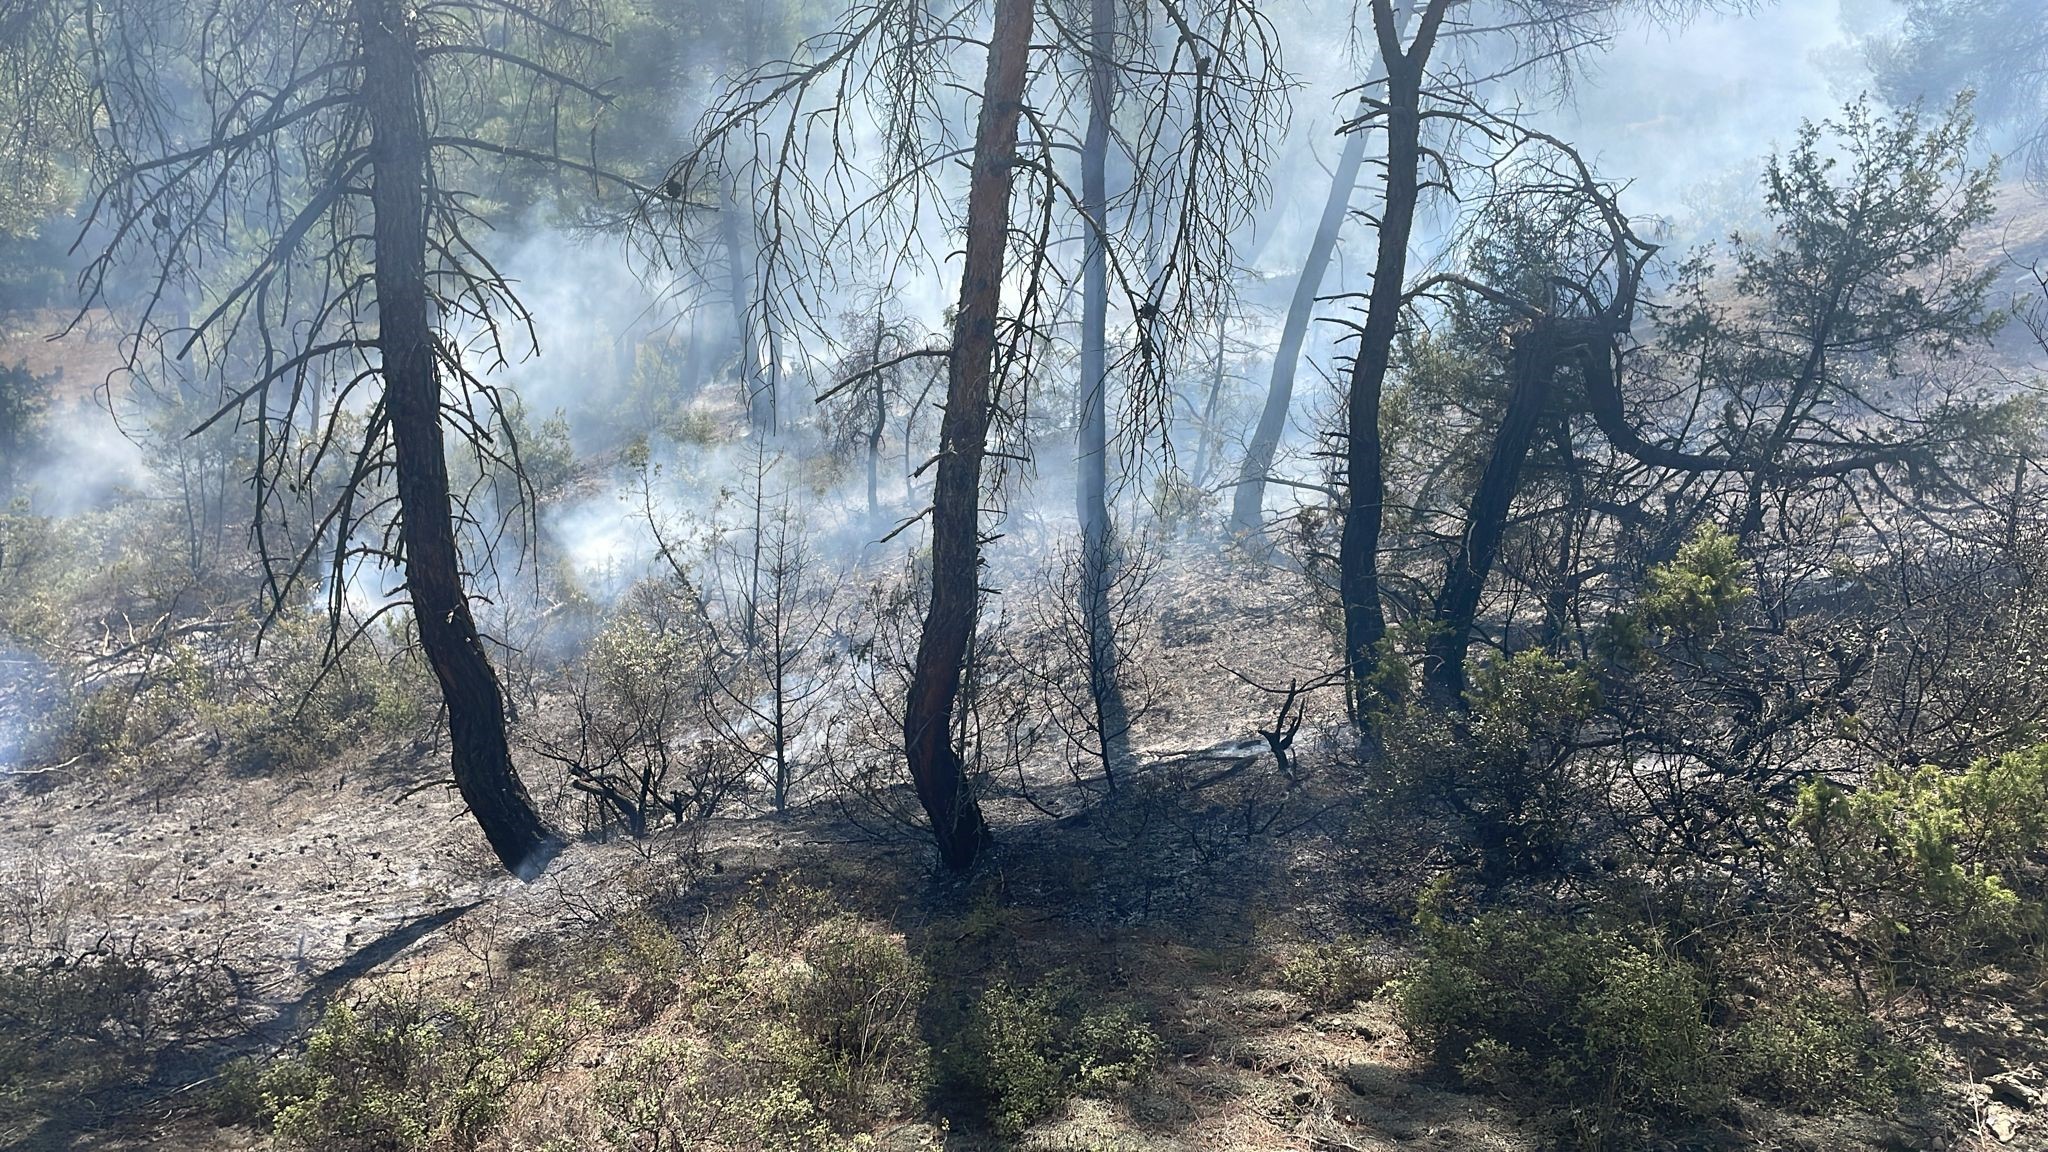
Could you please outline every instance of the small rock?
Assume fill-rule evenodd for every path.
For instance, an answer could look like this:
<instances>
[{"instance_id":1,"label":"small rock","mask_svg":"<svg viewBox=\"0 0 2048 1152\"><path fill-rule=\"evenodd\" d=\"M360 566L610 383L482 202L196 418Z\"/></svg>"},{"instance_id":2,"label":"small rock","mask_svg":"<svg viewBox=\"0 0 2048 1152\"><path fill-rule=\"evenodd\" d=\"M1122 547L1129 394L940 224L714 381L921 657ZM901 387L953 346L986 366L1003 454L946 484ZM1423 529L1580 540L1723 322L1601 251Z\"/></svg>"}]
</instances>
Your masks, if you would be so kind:
<instances>
[{"instance_id":1,"label":"small rock","mask_svg":"<svg viewBox=\"0 0 2048 1152\"><path fill-rule=\"evenodd\" d=\"M1983 1082L1990 1090L1991 1099L2022 1110L2032 1110L2039 1106L2041 1095L2039 1089L2023 1081L2018 1072L2006 1071L1986 1077Z\"/></svg>"},{"instance_id":2,"label":"small rock","mask_svg":"<svg viewBox=\"0 0 2048 1152\"><path fill-rule=\"evenodd\" d=\"M2010 1143L2017 1131L2017 1125L2010 1114L2002 1110L1996 1110L1989 1114L1985 1122L1986 1129L2001 1143Z\"/></svg>"}]
</instances>

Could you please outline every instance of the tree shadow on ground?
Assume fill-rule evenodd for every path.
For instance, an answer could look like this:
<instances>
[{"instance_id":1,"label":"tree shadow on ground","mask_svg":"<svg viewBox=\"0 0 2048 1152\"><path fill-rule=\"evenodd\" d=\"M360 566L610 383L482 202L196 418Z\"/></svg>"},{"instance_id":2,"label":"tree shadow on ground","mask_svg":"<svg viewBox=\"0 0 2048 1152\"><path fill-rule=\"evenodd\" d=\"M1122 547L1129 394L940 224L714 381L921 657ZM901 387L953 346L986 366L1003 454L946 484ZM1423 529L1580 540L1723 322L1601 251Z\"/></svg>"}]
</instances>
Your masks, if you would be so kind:
<instances>
[{"instance_id":1,"label":"tree shadow on ground","mask_svg":"<svg viewBox=\"0 0 2048 1152\"><path fill-rule=\"evenodd\" d=\"M434 932L452 924L481 904L481 900L424 913L396 924L315 977L294 997L280 1002L245 1001L233 1006L247 1027L191 1039L175 1039L145 1056L149 1071L139 1079L94 1085L90 1094L58 1102L12 1146L18 1152L62 1152L79 1146L88 1136L99 1136L157 1117L217 1080L228 1067L240 1060L269 1055L284 1046L355 980L367 975Z\"/></svg>"}]
</instances>

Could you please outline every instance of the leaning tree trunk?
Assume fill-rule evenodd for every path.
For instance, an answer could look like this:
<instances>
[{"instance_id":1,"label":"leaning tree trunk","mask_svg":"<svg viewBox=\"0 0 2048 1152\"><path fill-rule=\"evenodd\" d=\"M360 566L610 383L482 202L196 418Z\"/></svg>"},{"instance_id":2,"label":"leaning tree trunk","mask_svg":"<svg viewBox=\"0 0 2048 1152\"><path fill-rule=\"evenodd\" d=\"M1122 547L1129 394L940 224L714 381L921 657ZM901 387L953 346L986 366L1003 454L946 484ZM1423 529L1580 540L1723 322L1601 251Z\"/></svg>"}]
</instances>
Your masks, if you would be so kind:
<instances>
[{"instance_id":1,"label":"leaning tree trunk","mask_svg":"<svg viewBox=\"0 0 2048 1152\"><path fill-rule=\"evenodd\" d=\"M1113 791L1117 776L1129 759L1129 714L1119 677L1119 655L1111 606L1114 562L1106 489L1107 467L1107 274L1107 211L1106 164L1114 88L1113 64L1115 0L1091 0L1089 114L1082 154L1082 209L1086 217L1083 272L1083 313L1080 340L1081 401L1080 405L1077 500L1082 539L1080 607L1086 637L1089 686L1106 778Z\"/></svg>"},{"instance_id":2,"label":"leaning tree trunk","mask_svg":"<svg viewBox=\"0 0 2048 1152\"><path fill-rule=\"evenodd\" d=\"M1444 707L1461 707L1466 686L1465 659L1481 596L1498 552L1539 418L1545 408L1558 359L1556 338L1542 323L1517 337L1510 358L1511 385L1506 410L1495 436L1493 448L1471 502L1465 530L1436 601L1424 668L1425 689L1432 699Z\"/></svg>"},{"instance_id":3,"label":"leaning tree trunk","mask_svg":"<svg viewBox=\"0 0 2048 1152\"><path fill-rule=\"evenodd\" d=\"M1263 549L1265 485L1287 422L1298 363L1325 274L1333 254L1363 165L1369 132L1355 131L1347 135L1333 174L1331 187L1285 317L1264 408L1245 455L1233 497L1231 530L1256 549ZM1395 31L1405 28L1414 0L1396 0L1393 6ZM1386 61L1381 58L1367 82L1368 88L1387 79ZM1368 106L1361 101L1361 115Z\"/></svg>"},{"instance_id":4,"label":"leaning tree trunk","mask_svg":"<svg viewBox=\"0 0 2048 1152\"><path fill-rule=\"evenodd\" d=\"M1380 425L1381 402L1405 298L1408 250L1420 193L1422 88L1437 29L1450 0L1432 0L1412 48L1403 53L1398 43L1400 21L1376 5L1375 21L1382 46L1382 66L1388 77L1384 116L1387 139L1384 206L1378 234L1377 257L1365 320L1353 360L1347 400L1347 494L1339 554L1339 588L1344 618L1347 697L1354 722L1365 719L1377 707L1376 672L1386 628L1377 569L1384 500L1383 449Z\"/></svg>"},{"instance_id":5,"label":"leaning tree trunk","mask_svg":"<svg viewBox=\"0 0 2048 1152\"><path fill-rule=\"evenodd\" d=\"M946 866L957 871L971 867L988 833L951 735L962 672L976 625L979 590L979 498L991 407L991 381L1019 120L1027 79L1035 0L997 0L970 182L960 300L956 312L932 509L932 585L906 702L904 734L908 767Z\"/></svg>"},{"instance_id":6,"label":"leaning tree trunk","mask_svg":"<svg viewBox=\"0 0 2048 1152\"><path fill-rule=\"evenodd\" d=\"M426 266L427 232L425 193L429 168L419 51L405 0L362 0L359 5L364 71L363 100L372 131L375 284L385 405L395 445L395 469L406 583L423 649L439 683L448 713L455 783L499 859L517 876L531 879L559 849L562 841L541 819L516 773L509 754L501 687L479 639L462 582L444 451L440 388Z\"/></svg>"}]
</instances>

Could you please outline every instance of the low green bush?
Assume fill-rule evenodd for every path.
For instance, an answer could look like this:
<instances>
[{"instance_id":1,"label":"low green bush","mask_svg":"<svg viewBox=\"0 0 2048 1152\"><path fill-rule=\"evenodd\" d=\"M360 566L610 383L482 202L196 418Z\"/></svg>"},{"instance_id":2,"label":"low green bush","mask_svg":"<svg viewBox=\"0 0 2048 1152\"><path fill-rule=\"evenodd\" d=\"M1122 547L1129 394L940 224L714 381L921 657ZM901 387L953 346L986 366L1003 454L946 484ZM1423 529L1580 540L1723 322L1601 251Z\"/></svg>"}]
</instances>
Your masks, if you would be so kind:
<instances>
[{"instance_id":1,"label":"low green bush","mask_svg":"<svg viewBox=\"0 0 2048 1152\"><path fill-rule=\"evenodd\" d=\"M1091 1004L1079 983L1056 974L1021 990L1005 982L990 986L971 1006L963 1041L941 1069L944 1082L980 1105L990 1128L1000 1136L1014 1137L1076 1095L1103 1094L1137 1078L1155 1064L1163 1047L1157 1035L1133 1004Z\"/></svg>"},{"instance_id":2,"label":"low green bush","mask_svg":"<svg viewBox=\"0 0 2048 1152\"><path fill-rule=\"evenodd\" d=\"M1339 1007L1370 998L1391 979L1392 973L1386 959L1374 953L1364 941L1356 937L1344 936L1332 941L1307 943L1294 950L1279 966L1275 976L1280 986L1300 997L1312 1007L1321 1009Z\"/></svg>"},{"instance_id":3,"label":"low green bush","mask_svg":"<svg viewBox=\"0 0 2048 1152\"><path fill-rule=\"evenodd\" d=\"M1735 1029L1731 1044L1736 1085L1750 1096L1818 1113L1851 1104L1882 1111L1917 1084L1920 1069L1910 1053L1889 1040L1882 1027L1865 1013L1833 997L1813 991L1787 999L1764 999Z\"/></svg>"},{"instance_id":4,"label":"low green bush","mask_svg":"<svg viewBox=\"0 0 2048 1152\"><path fill-rule=\"evenodd\" d=\"M234 984L225 969L181 954L153 953L130 941L117 950L109 944L98 951L0 967L0 1131L16 1120L63 1113L81 1100L108 1096L129 1085L169 1046L217 1035L236 1026Z\"/></svg>"},{"instance_id":5,"label":"low green bush","mask_svg":"<svg viewBox=\"0 0 2048 1152\"><path fill-rule=\"evenodd\" d=\"M1470 738L1448 789L1454 803L1474 829L1486 876L1495 883L1517 875L1548 874L1565 867L1585 838L1587 817L1604 782L1592 774L1599 764L1571 752L1580 730L1597 714L1603 700L1591 676L1542 652L1531 650L1481 662L1475 669L1467 693Z\"/></svg>"},{"instance_id":6,"label":"low green bush","mask_svg":"<svg viewBox=\"0 0 2048 1152\"><path fill-rule=\"evenodd\" d=\"M1961 773L1925 766L1911 770L1879 770L1865 786L1851 789L1819 778L1803 785L1791 823L1790 874L1802 889L1812 916L1892 982L1944 988L2042 929L2040 857L2048 846L2048 746L1976 761Z\"/></svg>"},{"instance_id":7,"label":"low green bush","mask_svg":"<svg viewBox=\"0 0 2048 1152\"><path fill-rule=\"evenodd\" d=\"M641 1152L645 1149L715 1149L730 1152L851 1152L860 1141L839 1133L776 1047L761 1047L753 1033L745 1040L729 1037L714 1043L667 1036L641 1042L602 1076L593 1093L598 1131L605 1146L624 1152Z\"/></svg>"},{"instance_id":8,"label":"low green bush","mask_svg":"<svg viewBox=\"0 0 2048 1152\"><path fill-rule=\"evenodd\" d=\"M33 1112L49 1097L67 1095L119 1076L142 1055L155 981L143 965L110 956L55 964L28 964L0 971L0 1117Z\"/></svg>"},{"instance_id":9,"label":"low green bush","mask_svg":"<svg viewBox=\"0 0 2048 1152\"><path fill-rule=\"evenodd\" d=\"M882 1096L899 1103L916 1099L922 1088L929 1055L919 1033L918 1016L925 1000L926 982L921 968L910 954L902 937L852 916L842 915L825 921L804 935L799 962L788 970L782 982L782 997L793 1025L823 1056L832 1094L858 1103Z\"/></svg>"},{"instance_id":10,"label":"low green bush","mask_svg":"<svg viewBox=\"0 0 2048 1152\"><path fill-rule=\"evenodd\" d=\"M266 1069L259 1083L264 1106L282 1145L328 1152L394 1152L474 1148L503 1115L513 1090L559 1065L573 1040L573 1012L532 1006L488 1008L415 991L384 991L328 1009L299 1053Z\"/></svg>"},{"instance_id":11,"label":"low green bush","mask_svg":"<svg viewBox=\"0 0 2048 1152\"><path fill-rule=\"evenodd\" d=\"M1706 1021L1703 984L1688 966L1617 932L1575 928L1527 913L1489 913L1461 926L1424 912L1422 961L1397 985L1402 1025L1437 1065L1470 1085L1485 1087L1518 1100L1553 1123L1561 1142L1587 1150L1638 1146L1646 1134L1708 1118L1724 1104L1728 1088L1725 1067Z\"/></svg>"},{"instance_id":12,"label":"low green bush","mask_svg":"<svg viewBox=\"0 0 2048 1152\"><path fill-rule=\"evenodd\" d=\"M923 971L900 936L851 915L820 915L815 890L789 884L762 890L711 921L690 941L645 922L623 935L630 946L619 962L632 973L628 987L662 984L683 999L685 1010L669 1014L599 1086L594 1097L605 1142L619 1149L658 1147L825 1152L860 1147L859 1134L883 1120L904 1118L921 1106L930 1060L918 1026L927 991Z\"/></svg>"},{"instance_id":13,"label":"low green bush","mask_svg":"<svg viewBox=\"0 0 2048 1152\"><path fill-rule=\"evenodd\" d=\"M630 1024L646 1024L678 999L692 959L687 942L660 919L644 911L634 911L620 917L580 974L606 1002L616 1007Z\"/></svg>"}]
</instances>

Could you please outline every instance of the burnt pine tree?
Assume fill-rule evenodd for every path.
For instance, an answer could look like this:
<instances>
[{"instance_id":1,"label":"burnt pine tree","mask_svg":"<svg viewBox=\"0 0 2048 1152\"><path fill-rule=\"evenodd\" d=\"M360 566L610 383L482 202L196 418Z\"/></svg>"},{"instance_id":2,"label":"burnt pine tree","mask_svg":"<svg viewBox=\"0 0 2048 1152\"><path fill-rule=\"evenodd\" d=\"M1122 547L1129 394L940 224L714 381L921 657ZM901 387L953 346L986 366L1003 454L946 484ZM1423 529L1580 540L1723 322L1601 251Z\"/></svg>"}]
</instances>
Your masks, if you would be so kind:
<instances>
[{"instance_id":1,"label":"burnt pine tree","mask_svg":"<svg viewBox=\"0 0 2048 1152\"><path fill-rule=\"evenodd\" d=\"M1298 366L1324 278L1332 259L1365 163L1371 132L1355 129L1347 133L1333 170L1331 187L1291 298L1273 363L1266 400L1241 464L1233 496L1231 529L1257 554L1269 552L1264 535L1264 498L1266 483L1287 424ZM1365 84L1368 99L1360 104L1359 116L1371 113L1370 94L1387 81L1385 60L1375 57L1375 65ZM1388 7L1396 32L1405 32L1415 0L1396 0Z\"/></svg>"},{"instance_id":2,"label":"burnt pine tree","mask_svg":"<svg viewBox=\"0 0 2048 1152\"><path fill-rule=\"evenodd\" d=\"M1007 243L1018 129L1026 89L1035 0L997 0L981 99L968 200L966 244L952 341L931 518L932 574L931 594L910 680L903 729L908 766L945 863L957 871L971 866L988 832L950 734L963 671L978 616L981 541L979 507L991 412L991 381L998 344L996 329Z\"/></svg>"},{"instance_id":3,"label":"burnt pine tree","mask_svg":"<svg viewBox=\"0 0 2048 1152\"><path fill-rule=\"evenodd\" d=\"M1087 64L1088 112L1082 151L1082 210L1086 218L1082 280L1083 311L1079 353L1081 379L1077 463L1077 510L1081 533L1080 609L1086 634L1089 693L1101 739L1105 776L1111 789L1129 757L1130 710L1118 674L1119 651L1111 602L1116 560L1108 498L1108 218L1107 161L1116 97L1116 0L1091 0Z\"/></svg>"},{"instance_id":4,"label":"burnt pine tree","mask_svg":"<svg viewBox=\"0 0 2048 1152\"><path fill-rule=\"evenodd\" d=\"M1567 379L1576 371L1593 376L1633 325L1644 270L1657 250L1634 235L1611 187L1601 183L1573 147L1501 119L1490 129L1507 143L1484 168L1493 186L1465 193L1474 205L1460 249L1469 271L1439 274L1408 291L1410 301L1449 288L1465 297L1452 308L1453 327L1487 350L1481 359L1500 363L1506 392L1483 448L1484 458L1461 526L1454 531L1444 577L1431 607L1423 668L1425 692L1441 707L1464 707L1466 654L1490 574L1498 562L1533 446L1546 422L1555 427ZM1569 441L1569 422L1555 432Z\"/></svg>"},{"instance_id":5,"label":"burnt pine tree","mask_svg":"<svg viewBox=\"0 0 2048 1152\"><path fill-rule=\"evenodd\" d=\"M296 610L317 578L335 622L328 654L335 657L374 620L350 620L346 588L358 576L393 565L447 710L454 782L504 867L524 878L538 874L562 843L536 810L509 757L503 694L471 610L459 524L482 516L450 482L447 449L452 440L496 471L519 474L518 448L504 400L475 367L504 362L514 329L530 333L525 312L470 233L477 224L461 191L489 165L541 165L587 177L595 188L632 186L558 146L565 100L582 100L594 116L604 94L574 77L584 51L598 43L594 11L560 4L541 11L509 0L361 0L330 6L235 0L199 7L168 0L111 0L88 26L89 63L101 112L95 142L98 174L85 235L109 237L85 274L86 307L112 303L130 316L127 371L145 377L169 359L198 357L223 388L220 409L200 427L235 418L254 439L255 534L273 614ZM536 123L482 126L492 93L531 95ZM194 320L166 321L166 303L192 287L211 307ZM345 481L334 488L306 482L338 461ZM196 65L198 99L177 98ZM116 291L139 264L143 289Z\"/></svg>"}]
</instances>

